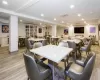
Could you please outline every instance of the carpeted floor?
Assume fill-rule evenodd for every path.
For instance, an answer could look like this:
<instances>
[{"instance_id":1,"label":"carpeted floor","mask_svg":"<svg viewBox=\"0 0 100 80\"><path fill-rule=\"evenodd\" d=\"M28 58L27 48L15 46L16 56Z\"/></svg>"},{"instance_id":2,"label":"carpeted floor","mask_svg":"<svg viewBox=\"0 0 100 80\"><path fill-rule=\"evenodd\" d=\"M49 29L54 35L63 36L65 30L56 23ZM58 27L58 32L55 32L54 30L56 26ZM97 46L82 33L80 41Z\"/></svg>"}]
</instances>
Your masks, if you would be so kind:
<instances>
[{"instance_id":1,"label":"carpeted floor","mask_svg":"<svg viewBox=\"0 0 100 80\"><path fill-rule=\"evenodd\" d=\"M23 52L25 51L24 47L23 49L19 49L19 50L18 54L14 54L12 55L8 53L8 47L3 47L5 48L0 48L0 80L27 80L27 75L25 69L23 57ZM91 80L100 80L100 47L95 45L96 46L92 46L92 52L93 50L96 54L96 59L94 68L91 78ZM59 63L59 66L64 67L63 65L65 65L63 63Z\"/></svg>"}]
</instances>

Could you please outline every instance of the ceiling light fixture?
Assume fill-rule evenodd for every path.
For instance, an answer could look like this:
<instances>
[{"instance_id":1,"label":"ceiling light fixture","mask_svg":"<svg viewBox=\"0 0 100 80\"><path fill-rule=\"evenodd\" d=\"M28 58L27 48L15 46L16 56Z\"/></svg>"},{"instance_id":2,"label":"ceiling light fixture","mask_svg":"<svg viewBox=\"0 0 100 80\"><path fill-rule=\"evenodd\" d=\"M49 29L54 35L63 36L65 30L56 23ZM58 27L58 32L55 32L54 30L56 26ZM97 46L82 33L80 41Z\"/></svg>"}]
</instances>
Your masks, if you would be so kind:
<instances>
[{"instance_id":1,"label":"ceiling light fixture","mask_svg":"<svg viewBox=\"0 0 100 80\"><path fill-rule=\"evenodd\" d=\"M64 23L64 21L61 22Z\"/></svg>"},{"instance_id":2,"label":"ceiling light fixture","mask_svg":"<svg viewBox=\"0 0 100 80\"><path fill-rule=\"evenodd\" d=\"M56 18L53 19L56 21Z\"/></svg>"},{"instance_id":3,"label":"ceiling light fixture","mask_svg":"<svg viewBox=\"0 0 100 80\"><path fill-rule=\"evenodd\" d=\"M92 14L94 12L89 12Z\"/></svg>"},{"instance_id":4,"label":"ceiling light fixture","mask_svg":"<svg viewBox=\"0 0 100 80\"><path fill-rule=\"evenodd\" d=\"M86 24L86 21L83 22Z\"/></svg>"},{"instance_id":5,"label":"ceiling light fixture","mask_svg":"<svg viewBox=\"0 0 100 80\"><path fill-rule=\"evenodd\" d=\"M69 25L72 26L73 26L73 24Z\"/></svg>"},{"instance_id":6,"label":"ceiling light fixture","mask_svg":"<svg viewBox=\"0 0 100 80\"><path fill-rule=\"evenodd\" d=\"M78 14L79 18L81 15L82 14Z\"/></svg>"},{"instance_id":7,"label":"ceiling light fixture","mask_svg":"<svg viewBox=\"0 0 100 80\"><path fill-rule=\"evenodd\" d=\"M19 21L22 22L22 20Z\"/></svg>"},{"instance_id":8,"label":"ceiling light fixture","mask_svg":"<svg viewBox=\"0 0 100 80\"><path fill-rule=\"evenodd\" d=\"M9 3L5 0L3 0L2 3L6 5Z\"/></svg>"},{"instance_id":9,"label":"ceiling light fixture","mask_svg":"<svg viewBox=\"0 0 100 80\"><path fill-rule=\"evenodd\" d=\"M84 21L83 17L81 20Z\"/></svg>"},{"instance_id":10,"label":"ceiling light fixture","mask_svg":"<svg viewBox=\"0 0 100 80\"><path fill-rule=\"evenodd\" d=\"M42 18L44 15L45 14L41 14Z\"/></svg>"},{"instance_id":11,"label":"ceiling light fixture","mask_svg":"<svg viewBox=\"0 0 100 80\"><path fill-rule=\"evenodd\" d=\"M70 7L72 10L75 6L76 5L70 5Z\"/></svg>"}]
</instances>

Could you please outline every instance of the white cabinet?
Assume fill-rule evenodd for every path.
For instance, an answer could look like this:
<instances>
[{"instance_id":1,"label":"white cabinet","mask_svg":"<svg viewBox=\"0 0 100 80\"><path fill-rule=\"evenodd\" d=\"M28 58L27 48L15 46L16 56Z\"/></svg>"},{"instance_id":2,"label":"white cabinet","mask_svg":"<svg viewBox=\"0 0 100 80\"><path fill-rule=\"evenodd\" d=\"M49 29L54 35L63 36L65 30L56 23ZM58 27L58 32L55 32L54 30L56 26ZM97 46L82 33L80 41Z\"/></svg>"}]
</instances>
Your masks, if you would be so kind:
<instances>
[{"instance_id":1,"label":"white cabinet","mask_svg":"<svg viewBox=\"0 0 100 80\"><path fill-rule=\"evenodd\" d=\"M26 37L34 36L37 35L37 26L35 25L28 24L25 26L26 30Z\"/></svg>"},{"instance_id":2,"label":"white cabinet","mask_svg":"<svg viewBox=\"0 0 100 80\"><path fill-rule=\"evenodd\" d=\"M9 46L8 45L9 41L7 40L10 38L6 37L1 37L0 40L1 47Z\"/></svg>"}]
</instances>

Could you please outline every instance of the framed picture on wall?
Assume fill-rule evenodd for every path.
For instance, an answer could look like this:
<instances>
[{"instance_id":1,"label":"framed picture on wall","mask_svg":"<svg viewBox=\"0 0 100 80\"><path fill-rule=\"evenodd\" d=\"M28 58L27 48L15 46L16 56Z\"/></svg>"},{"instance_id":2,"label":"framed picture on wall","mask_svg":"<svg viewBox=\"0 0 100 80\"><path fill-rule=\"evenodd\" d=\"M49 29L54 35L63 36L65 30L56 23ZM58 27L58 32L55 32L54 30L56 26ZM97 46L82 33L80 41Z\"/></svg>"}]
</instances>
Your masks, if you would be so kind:
<instances>
[{"instance_id":1,"label":"framed picture on wall","mask_svg":"<svg viewBox=\"0 0 100 80\"><path fill-rule=\"evenodd\" d=\"M7 25L2 25L2 33L9 33L9 26Z\"/></svg>"},{"instance_id":2,"label":"framed picture on wall","mask_svg":"<svg viewBox=\"0 0 100 80\"><path fill-rule=\"evenodd\" d=\"M90 33L95 33L96 32L96 28L94 27L90 27Z\"/></svg>"},{"instance_id":3,"label":"framed picture on wall","mask_svg":"<svg viewBox=\"0 0 100 80\"><path fill-rule=\"evenodd\" d=\"M68 33L68 29L64 29L64 34L67 35Z\"/></svg>"}]
</instances>

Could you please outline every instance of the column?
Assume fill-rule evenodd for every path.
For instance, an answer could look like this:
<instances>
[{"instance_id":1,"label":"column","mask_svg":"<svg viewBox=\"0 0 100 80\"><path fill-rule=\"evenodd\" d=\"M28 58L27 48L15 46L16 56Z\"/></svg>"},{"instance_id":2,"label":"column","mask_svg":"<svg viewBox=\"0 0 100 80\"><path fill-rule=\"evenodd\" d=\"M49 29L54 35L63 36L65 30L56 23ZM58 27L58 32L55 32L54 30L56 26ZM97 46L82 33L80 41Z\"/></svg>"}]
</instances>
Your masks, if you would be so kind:
<instances>
[{"instance_id":1,"label":"column","mask_svg":"<svg viewBox=\"0 0 100 80\"><path fill-rule=\"evenodd\" d=\"M54 25L52 27L52 36L57 36L57 27L58 26Z\"/></svg>"},{"instance_id":2,"label":"column","mask_svg":"<svg viewBox=\"0 0 100 80\"><path fill-rule=\"evenodd\" d=\"M14 15L10 16L9 29L10 29L9 32L9 49L10 53L13 53L18 51L18 17L16 16L12 16Z\"/></svg>"}]
</instances>

